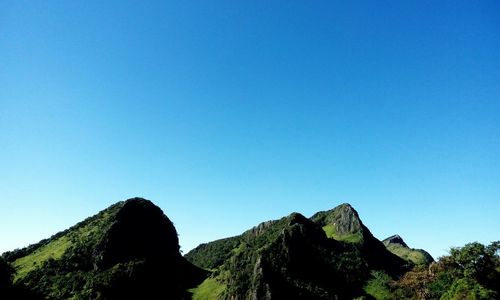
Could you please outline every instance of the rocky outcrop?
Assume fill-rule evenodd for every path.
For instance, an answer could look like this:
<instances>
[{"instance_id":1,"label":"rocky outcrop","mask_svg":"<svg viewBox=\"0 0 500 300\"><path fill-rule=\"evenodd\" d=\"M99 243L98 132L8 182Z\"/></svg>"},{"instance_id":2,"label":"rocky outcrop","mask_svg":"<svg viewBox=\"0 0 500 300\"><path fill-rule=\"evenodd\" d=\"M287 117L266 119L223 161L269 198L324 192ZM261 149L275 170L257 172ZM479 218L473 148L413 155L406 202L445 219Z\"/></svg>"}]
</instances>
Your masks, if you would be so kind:
<instances>
[{"instance_id":1,"label":"rocky outcrop","mask_svg":"<svg viewBox=\"0 0 500 300\"><path fill-rule=\"evenodd\" d=\"M392 275L398 275L405 271L408 267L407 262L387 250L381 242L373 236L369 229L364 225L355 209L349 204L345 203L338 206L331 210L318 212L311 217L311 220L321 226L330 238L349 243L356 247L360 250L362 256L371 269L383 270Z\"/></svg>"},{"instance_id":2,"label":"rocky outcrop","mask_svg":"<svg viewBox=\"0 0 500 300\"><path fill-rule=\"evenodd\" d=\"M227 258L216 269L210 280L216 282L225 287L222 299L319 299L352 298L363 295L362 285L369 275L369 270L358 249L348 244L343 244L327 237L321 226L298 213L294 213L279 220L264 222L245 232L240 236L229 239L214 242L214 247L209 247L210 243L191 251L185 257L197 259L204 256L213 257L212 251L223 251L230 244L235 247L226 251ZM225 256L219 253L218 257Z\"/></svg>"},{"instance_id":3,"label":"rocky outcrop","mask_svg":"<svg viewBox=\"0 0 500 300\"><path fill-rule=\"evenodd\" d=\"M325 211L319 212L312 216L310 219L322 226L332 225L337 235L341 236L351 234L356 234L363 233L364 227L361 221L357 212L350 204L345 203L340 205L329 211Z\"/></svg>"}]
</instances>

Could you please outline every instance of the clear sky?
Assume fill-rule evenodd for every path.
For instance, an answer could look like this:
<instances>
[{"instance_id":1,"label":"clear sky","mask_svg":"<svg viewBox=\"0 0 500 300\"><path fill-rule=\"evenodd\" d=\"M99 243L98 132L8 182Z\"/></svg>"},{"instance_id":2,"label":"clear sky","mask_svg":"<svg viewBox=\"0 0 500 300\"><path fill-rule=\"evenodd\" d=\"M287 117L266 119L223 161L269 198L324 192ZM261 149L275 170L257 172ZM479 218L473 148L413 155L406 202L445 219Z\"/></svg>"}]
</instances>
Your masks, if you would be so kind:
<instances>
[{"instance_id":1,"label":"clear sky","mask_svg":"<svg viewBox=\"0 0 500 300\"><path fill-rule=\"evenodd\" d=\"M28 245L68 227L115 202L139 195L156 202L176 225L184 252L201 243L240 233L263 221L279 218L297 210L307 216L348 201L358 210L364 222L380 240L398 232L411 247L424 248L436 257L445 254L448 248L474 241L485 243L500 239L500 7L499 1L94 1L15 1L0 1L0 252Z\"/></svg>"}]
</instances>

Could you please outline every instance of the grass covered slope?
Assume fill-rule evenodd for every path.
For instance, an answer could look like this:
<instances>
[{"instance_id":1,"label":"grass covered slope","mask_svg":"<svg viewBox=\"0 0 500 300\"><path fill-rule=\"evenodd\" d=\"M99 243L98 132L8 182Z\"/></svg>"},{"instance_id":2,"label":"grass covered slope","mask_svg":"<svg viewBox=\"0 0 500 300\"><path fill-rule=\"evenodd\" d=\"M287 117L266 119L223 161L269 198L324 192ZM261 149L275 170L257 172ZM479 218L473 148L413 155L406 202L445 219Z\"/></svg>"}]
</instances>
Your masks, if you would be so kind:
<instances>
[{"instance_id":1,"label":"grass covered slope","mask_svg":"<svg viewBox=\"0 0 500 300\"><path fill-rule=\"evenodd\" d=\"M382 241L383 243L389 251L398 256L417 265L427 265L431 264L434 260L430 254L424 250L420 249L415 249L408 247L408 246L399 235L394 235L387 238Z\"/></svg>"},{"instance_id":2,"label":"grass covered slope","mask_svg":"<svg viewBox=\"0 0 500 300\"><path fill-rule=\"evenodd\" d=\"M180 254L177 233L172 223L157 206L145 199L133 198L116 204L66 230L36 244L19 250L6 253L2 256L14 266L16 284L21 285L46 299L112 299L136 297L138 298L158 295L172 299L182 299L185 295L185 290L201 281L207 273L187 262Z\"/></svg>"},{"instance_id":3,"label":"grass covered slope","mask_svg":"<svg viewBox=\"0 0 500 300\"><path fill-rule=\"evenodd\" d=\"M37 243L24 248L4 253L3 256L6 260L11 262L16 271L15 276L16 281L23 278L30 272L42 268L47 261L55 261L61 259L66 252L73 252L83 248L94 248L102 238L104 233L111 227L112 222L111 218L121 209L126 202L119 202L75 225L68 229L58 233L48 239L45 239Z\"/></svg>"},{"instance_id":4,"label":"grass covered slope","mask_svg":"<svg viewBox=\"0 0 500 300\"><path fill-rule=\"evenodd\" d=\"M195 299L316 299L351 298L367 295L363 287L369 279L372 270L379 269L392 275L399 274L405 269L406 262L386 250L382 243L374 238L369 231L362 223L356 211L348 203L329 211L319 213L309 219L296 212L279 220L264 222L238 236L200 245L184 256L193 263L213 271L212 276L192 291Z\"/></svg>"}]
</instances>

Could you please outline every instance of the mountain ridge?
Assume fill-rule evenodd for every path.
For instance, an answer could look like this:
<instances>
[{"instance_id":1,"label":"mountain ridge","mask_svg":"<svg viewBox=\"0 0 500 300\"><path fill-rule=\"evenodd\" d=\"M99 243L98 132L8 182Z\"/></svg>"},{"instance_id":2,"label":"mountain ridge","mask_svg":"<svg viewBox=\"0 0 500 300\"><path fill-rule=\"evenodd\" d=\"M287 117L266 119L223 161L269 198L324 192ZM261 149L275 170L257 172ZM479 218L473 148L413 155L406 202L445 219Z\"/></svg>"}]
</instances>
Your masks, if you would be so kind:
<instances>
[{"instance_id":1,"label":"mountain ridge","mask_svg":"<svg viewBox=\"0 0 500 300\"><path fill-rule=\"evenodd\" d=\"M292 213L279 219L262 222L238 235L201 244L182 257L176 228L162 210L150 201L140 198L132 198L112 205L75 225L35 244L2 254L0 258L0 299L154 299L159 298L174 299L365 299L495 299L499 295L500 271L500 242L493 242L488 246L472 242L461 248L451 248L450 254L436 261L424 250L410 248L400 235L395 235L381 241L374 237L351 204L344 203L326 211L320 211L309 218L297 212ZM421 260L415 259L416 255L424 256Z\"/></svg>"},{"instance_id":2,"label":"mountain ridge","mask_svg":"<svg viewBox=\"0 0 500 300\"><path fill-rule=\"evenodd\" d=\"M350 298L365 295L362 287L363 283L370 278L370 270L381 270L395 276L407 270L411 264L388 251L382 243L376 239L362 222L357 212L350 204L344 203L331 210L319 212L308 218L298 213L293 213L280 219L263 222L237 236L202 244L187 253L185 257L194 264L212 271L212 275L205 281L215 288L211 291L226 298L261 299L327 299L331 297ZM194 296L201 299L215 297L202 284L200 289L193 289ZM324 281L324 278L335 278L336 285Z\"/></svg>"}]
</instances>

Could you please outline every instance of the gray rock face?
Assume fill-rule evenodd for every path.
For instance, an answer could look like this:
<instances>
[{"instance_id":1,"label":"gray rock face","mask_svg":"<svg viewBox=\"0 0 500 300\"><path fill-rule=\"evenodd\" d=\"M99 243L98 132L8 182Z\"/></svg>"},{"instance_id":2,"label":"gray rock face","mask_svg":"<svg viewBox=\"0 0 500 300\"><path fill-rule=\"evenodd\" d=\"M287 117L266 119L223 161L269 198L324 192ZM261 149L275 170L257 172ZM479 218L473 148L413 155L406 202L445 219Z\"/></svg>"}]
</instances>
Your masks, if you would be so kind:
<instances>
[{"instance_id":1,"label":"gray rock face","mask_svg":"<svg viewBox=\"0 0 500 300\"><path fill-rule=\"evenodd\" d=\"M361 221L357 212L350 204L345 203L340 205L329 211L319 212L310 218L312 220L322 226L328 225L330 224L335 226L335 229L338 234L348 234L363 233L363 226Z\"/></svg>"},{"instance_id":2,"label":"gray rock face","mask_svg":"<svg viewBox=\"0 0 500 300\"><path fill-rule=\"evenodd\" d=\"M370 231L362 222L356 210L350 204L344 203L331 210L318 212L311 217L311 220L325 229L333 231L332 237L336 239L349 241L358 247L362 256L371 268L376 269L384 269L387 273L396 275L404 269L405 261L387 250L383 243L374 237Z\"/></svg>"}]
</instances>

